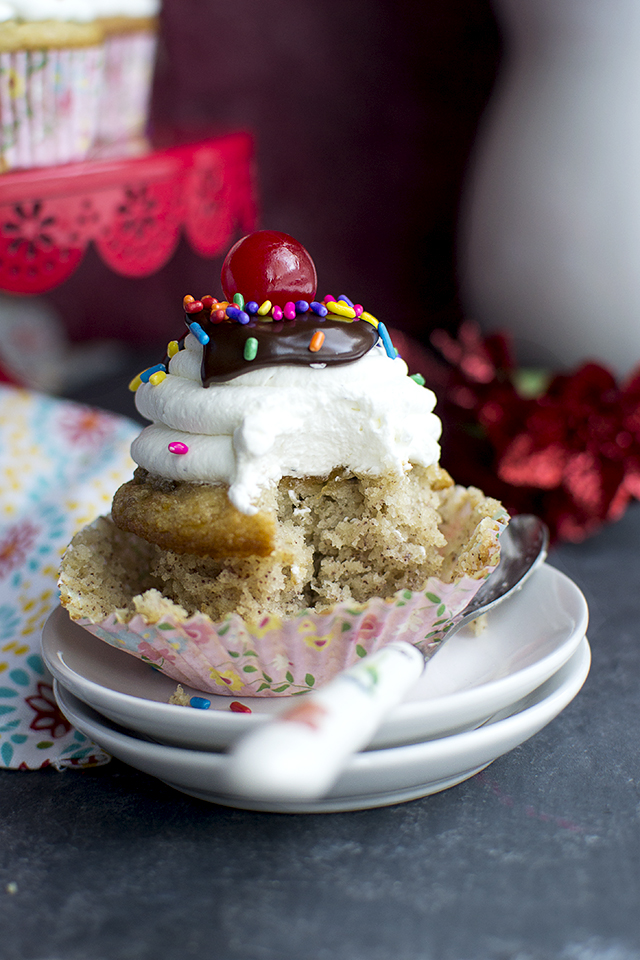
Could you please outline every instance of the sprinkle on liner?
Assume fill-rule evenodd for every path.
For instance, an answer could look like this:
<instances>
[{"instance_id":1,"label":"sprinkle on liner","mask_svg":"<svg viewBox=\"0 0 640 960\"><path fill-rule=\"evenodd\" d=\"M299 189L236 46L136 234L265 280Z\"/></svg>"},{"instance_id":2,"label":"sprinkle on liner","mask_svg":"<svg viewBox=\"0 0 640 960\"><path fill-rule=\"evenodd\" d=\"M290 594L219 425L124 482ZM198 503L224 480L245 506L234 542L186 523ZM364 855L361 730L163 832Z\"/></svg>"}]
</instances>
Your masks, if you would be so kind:
<instances>
[{"instance_id":1,"label":"sprinkle on liner","mask_svg":"<svg viewBox=\"0 0 640 960\"><path fill-rule=\"evenodd\" d=\"M178 441L173 441L168 444L168 449L170 453L177 455L186 455L189 451L189 447L185 443Z\"/></svg>"},{"instance_id":2,"label":"sprinkle on liner","mask_svg":"<svg viewBox=\"0 0 640 960\"><path fill-rule=\"evenodd\" d=\"M230 711L240 713L251 714L252 712L251 708L244 704L238 701L232 701L229 705Z\"/></svg>"},{"instance_id":3,"label":"sprinkle on liner","mask_svg":"<svg viewBox=\"0 0 640 960\"><path fill-rule=\"evenodd\" d=\"M258 340L254 337L249 337L245 342L243 354L245 361L251 361L256 358L258 350Z\"/></svg>"},{"instance_id":4,"label":"sprinkle on liner","mask_svg":"<svg viewBox=\"0 0 640 960\"><path fill-rule=\"evenodd\" d=\"M205 698L195 696L191 697L189 702L191 707L198 709L206 710L210 708L211 704L211 701Z\"/></svg>"},{"instance_id":5,"label":"sprinkle on liner","mask_svg":"<svg viewBox=\"0 0 640 960\"><path fill-rule=\"evenodd\" d=\"M317 352L320 350L325 339L325 335L323 331L318 330L314 332L314 333L310 341L308 349L312 352Z\"/></svg>"}]
</instances>

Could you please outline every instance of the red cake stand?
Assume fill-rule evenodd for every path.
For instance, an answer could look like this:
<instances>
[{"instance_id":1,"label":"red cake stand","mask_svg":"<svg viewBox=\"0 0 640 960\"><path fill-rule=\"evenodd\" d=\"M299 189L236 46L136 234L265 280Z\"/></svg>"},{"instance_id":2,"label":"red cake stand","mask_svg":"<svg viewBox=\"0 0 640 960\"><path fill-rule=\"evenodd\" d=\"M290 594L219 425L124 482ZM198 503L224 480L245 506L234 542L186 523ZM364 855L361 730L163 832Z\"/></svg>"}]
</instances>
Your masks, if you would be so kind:
<instances>
[{"instance_id":1,"label":"red cake stand","mask_svg":"<svg viewBox=\"0 0 640 960\"><path fill-rule=\"evenodd\" d=\"M26 294L42 294L59 285L74 272L82 260L89 243L93 243L104 263L112 270L127 277L144 277L160 269L175 251L181 232L197 254L207 258L223 253L238 230L249 232L255 228L257 212L254 172L254 145L250 134L237 133L147 153L133 158L102 160L0 175L0 290Z\"/></svg>"}]
</instances>

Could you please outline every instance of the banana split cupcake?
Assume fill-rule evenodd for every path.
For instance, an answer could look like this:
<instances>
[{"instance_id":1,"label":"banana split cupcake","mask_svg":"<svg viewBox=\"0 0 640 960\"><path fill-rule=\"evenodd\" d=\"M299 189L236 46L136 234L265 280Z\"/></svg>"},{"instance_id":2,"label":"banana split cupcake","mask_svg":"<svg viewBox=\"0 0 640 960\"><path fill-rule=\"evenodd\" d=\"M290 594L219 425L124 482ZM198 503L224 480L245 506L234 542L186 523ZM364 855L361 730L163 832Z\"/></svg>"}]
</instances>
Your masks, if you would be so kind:
<instances>
[{"instance_id":1,"label":"banana split cupcake","mask_svg":"<svg viewBox=\"0 0 640 960\"><path fill-rule=\"evenodd\" d=\"M60 580L61 600L71 617L103 640L146 660L177 680L207 692L277 697L306 691L398 636L438 644L446 634L448 619L464 607L499 559L499 535L508 518L500 504L476 489L457 487L439 463L440 422L434 413L435 397L418 374L410 377L383 324L347 296L316 298L316 270L305 248L285 234L264 230L240 240L227 255L222 272L223 296L184 297L186 334L169 343L164 360L135 379L137 409L152 422L131 446L137 472L115 495L111 514L79 532L64 555Z\"/></svg>"}]
</instances>

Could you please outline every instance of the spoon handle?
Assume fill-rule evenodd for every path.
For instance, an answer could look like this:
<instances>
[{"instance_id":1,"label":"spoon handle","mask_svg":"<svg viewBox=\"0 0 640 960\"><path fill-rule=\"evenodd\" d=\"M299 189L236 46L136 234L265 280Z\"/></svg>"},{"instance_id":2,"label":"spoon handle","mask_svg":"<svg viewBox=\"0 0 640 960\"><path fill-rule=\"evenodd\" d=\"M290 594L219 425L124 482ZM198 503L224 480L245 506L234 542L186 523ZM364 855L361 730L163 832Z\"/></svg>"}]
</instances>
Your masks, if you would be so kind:
<instances>
[{"instance_id":1,"label":"spoon handle","mask_svg":"<svg viewBox=\"0 0 640 960\"><path fill-rule=\"evenodd\" d=\"M229 787L242 794L250 790L252 796L267 800L300 801L316 799L328 791L348 758L368 743L384 718L418 679L424 669L425 657L416 647L404 641L395 641L340 674L332 681L301 699L272 721L261 726L252 734L241 739L231 751L228 770Z\"/></svg>"}]
</instances>

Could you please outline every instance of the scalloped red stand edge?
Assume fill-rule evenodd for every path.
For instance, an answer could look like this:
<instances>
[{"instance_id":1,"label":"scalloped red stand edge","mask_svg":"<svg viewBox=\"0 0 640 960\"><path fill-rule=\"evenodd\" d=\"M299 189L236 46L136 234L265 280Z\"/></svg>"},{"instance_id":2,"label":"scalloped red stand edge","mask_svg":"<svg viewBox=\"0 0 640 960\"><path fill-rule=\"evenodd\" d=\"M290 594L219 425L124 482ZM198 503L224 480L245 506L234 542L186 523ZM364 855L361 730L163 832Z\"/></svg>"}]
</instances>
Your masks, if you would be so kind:
<instances>
[{"instance_id":1,"label":"scalloped red stand edge","mask_svg":"<svg viewBox=\"0 0 640 960\"><path fill-rule=\"evenodd\" d=\"M240 132L156 151L134 158L95 161L0 175L0 289L14 293L41 294L63 283L78 267L91 241L107 266L115 272L130 277L145 277L159 270L172 256L182 232L197 255L207 258L223 253L238 229L248 233L255 229L257 218L254 142L250 133Z\"/></svg>"}]
</instances>

